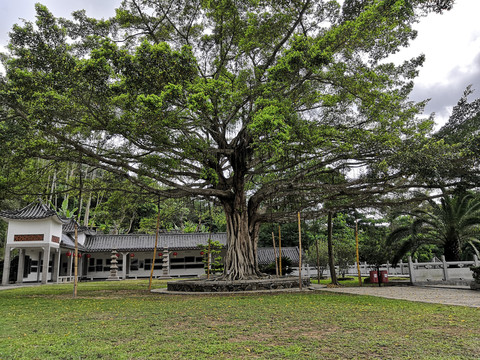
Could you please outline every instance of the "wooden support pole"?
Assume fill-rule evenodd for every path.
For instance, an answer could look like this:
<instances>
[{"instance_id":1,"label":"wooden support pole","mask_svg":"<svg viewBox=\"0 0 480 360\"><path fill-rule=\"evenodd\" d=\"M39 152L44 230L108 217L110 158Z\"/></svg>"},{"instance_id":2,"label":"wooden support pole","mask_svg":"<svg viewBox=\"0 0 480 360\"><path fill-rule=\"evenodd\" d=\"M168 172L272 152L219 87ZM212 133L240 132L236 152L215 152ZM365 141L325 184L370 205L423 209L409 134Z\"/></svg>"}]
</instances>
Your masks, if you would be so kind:
<instances>
[{"instance_id":1,"label":"wooden support pole","mask_svg":"<svg viewBox=\"0 0 480 360\"><path fill-rule=\"evenodd\" d=\"M279 275L282 276L282 256L281 239L281 225L278 225L279 241Z\"/></svg>"},{"instance_id":2,"label":"wooden support pole","mask_svg":"<svg viewBox=\"0 0 480 360\"><path fill-rule=\"evenodd\" d=\"M74 255L75 253L74 264L74 281L73 298L77 297L78 277L78 228L77 223L74 219L74 230L75 250Z\"/></svg>"},{"instance_id":3,"label":"wooden support pole","mask_svg":"<svg viewBox=\"0 0 480 360\"><path fill-rule=\"evenodd\" d=\"M358 276L359 286L362 286L362 282L360 266L359 259L359 250L358 231L358 220L356 220L355 223L355 232L356 250L356 254L357 268Z\"/></svg>"},{"instance_id":4,"label":"wooden support pole","mask_svg":"<svg viewBox=\"0 0 480 360\"><path fill-rule=\"evenodd\" d=\"M300 212L297 213L298 218L298 222L299 250L299 288L301 291L302 287L302 250L301 233L301 229Z\"/></svg>"},{"instance_id":5,"label":"wooden support pole","mask_svg":"<svg viewBox=\"0 0 480 360\"><path fill-rule=\"evenodd\" d=\"M318 284L320 284L321 277L320 270L320 260L319 249L318 242L319 240L317 239L315 244L316 246L317 268L317 274Z\"/></svg>"},{"instance_id":6,"label":"wooden support pole","mask_svg":"<svg viewBox=\"0 0 480 360\"><path fill-rule=\"evenodd\" d=\"M207 279L211 278L210 277L210 273L211 259L211 240L209 237L208 241L208 245L207 260Z\"/></svg>"},{"instance_id":7,"label":"wooden support pole","mask_svg":"<svg viewBox=\"0 0 480 360\"><path fill-rule=\"evenodd\" d=\"M272 230L272 237L274 253L275 260L276 272L276 276L280 275L279 274L278 262L278 258L276 248L275 240L274 236L274 232Z\"/></svg>"}]
</instances>

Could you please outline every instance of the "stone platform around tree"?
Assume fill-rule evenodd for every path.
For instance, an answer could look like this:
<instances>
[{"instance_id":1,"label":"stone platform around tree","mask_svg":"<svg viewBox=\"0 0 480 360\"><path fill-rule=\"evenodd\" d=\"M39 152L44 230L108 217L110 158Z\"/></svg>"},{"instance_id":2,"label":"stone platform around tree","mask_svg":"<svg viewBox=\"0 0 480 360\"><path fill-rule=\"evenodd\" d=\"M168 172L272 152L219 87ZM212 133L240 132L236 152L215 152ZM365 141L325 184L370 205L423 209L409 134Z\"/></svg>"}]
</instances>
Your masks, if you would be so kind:
<instances>
[{"instance_id":1,"label":"stone platform around tree","mask_svg":"<svg viewBox=\"0 0 480 360\"><path fill-rule=\"evenodd\" d=\"M261 291L284 290L294 290L299 289L299 277L273 277L271 278L264 278L248 280L238 280L234 281L222 280L208 280L204 279L184 280L172 281L167 283L167 293L227 293L240 292ZM302 280L302 288L307 289L310 285L310 278L304 277Z\"/></svg>"}]
</instances>

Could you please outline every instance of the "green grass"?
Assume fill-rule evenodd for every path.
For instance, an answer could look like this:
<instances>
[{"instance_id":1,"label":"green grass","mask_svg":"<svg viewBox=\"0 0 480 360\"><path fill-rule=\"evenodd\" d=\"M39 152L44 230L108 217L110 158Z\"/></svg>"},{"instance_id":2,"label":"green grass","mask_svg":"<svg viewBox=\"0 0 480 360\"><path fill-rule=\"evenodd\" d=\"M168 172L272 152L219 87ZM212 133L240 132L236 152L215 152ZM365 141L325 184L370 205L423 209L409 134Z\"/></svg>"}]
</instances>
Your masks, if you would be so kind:
<instances>
[{"instance_id":1,"label":"green grass","mask_svg":"<svg viewBox=\"0 0 480 360\"><path fill-rule=\"evenodd\" d=\"M148 293L148 280L135 281L79 283L78 298L72 299L72 285L51 285L0 291L0 359L207 359L211 358L222 359L367 359L480 359L480 309L427 304L371 297L316 292L229 296L207 295L194 296ZM154 287L166 286L164 282L154 281Z\"/></svg>"}]
</instances>

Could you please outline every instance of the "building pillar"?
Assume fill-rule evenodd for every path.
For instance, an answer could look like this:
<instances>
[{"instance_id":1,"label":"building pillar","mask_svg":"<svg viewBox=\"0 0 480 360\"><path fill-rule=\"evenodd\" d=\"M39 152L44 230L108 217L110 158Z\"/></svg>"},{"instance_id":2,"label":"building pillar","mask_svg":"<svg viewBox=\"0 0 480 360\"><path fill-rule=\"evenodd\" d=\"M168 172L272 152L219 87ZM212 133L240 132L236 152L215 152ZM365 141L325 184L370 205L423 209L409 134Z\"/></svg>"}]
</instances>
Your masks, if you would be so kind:
<instances>
[{"instance_id":1,"label":"building pillar","mask_svg":"<svg viewBox=\"0 0 480 360\"><path fill-rule=\"evenodd\" d=\"M41 270L41 265L43 257L42 255L42 251L39 251L38 256L37 274L37 278L36 282L40 282L40 275L42 271Z\"/></svg>"},{"instance_id":2,"label":"building pillar","mask_svg":"<svg viewBox=\"0 0 480 360\"><path fill-rule=\"evenodd\" d=\"M17 275L17 283L23 283L23 278L25 262L25 249L20 249L19 252L19 257Z\"/></svg>"},{"instance_id":3,"label":"building pillar","mask_svg":"<svg viewBox=\"0 0 480 360\"><path fill-rule=\"evenodd\" d=\"M47 284L48 280L48 272L50 257L50 246L47 246L43 247L43 258L42 277L42 284Z\"/></svg>"},{"instance_id":4,"label":"building pillar","mask_svg":"<svg viewBox=\"0 0 480 360\"><path fill-rule=\"evenodd\" d=\"M69 278L73 277L72 276L72 271L73 263L74 253L71 253L71 256L69 257L68 266L68 270L67 274ZM69 279L70 282L71 279Z\"/></svg>"},{"instance_id":5,"label":"building pillar","mask_svg":"<svg viewBox=\"0 0 480 360\"><path fill-rule=\"evenodd\" d=\"M445 281L449 280L448 267L448 265L445 259L445 257L443 254L441 257L441 260L443 264L443 272L444 276L443 280Z\"/></svg>"},{"instance_id":6,"label":"building pillar","mask_svg":"<svg viewBox=\"0 0 480 360\"><path fill-rule=\"evenodd\" d=\"M416 280L415 277L415 268L413 263L412 260L411 256L408 256L408 265L410 280L411 284L414 285Z\"/></svg>"},{"instance_id":7,"label":"building pillar","mask_svg":"<svg viewBox=\"0 0 480 360\"><path fill-rule=\"evenodd\" d=\"M7 245L6 245L5 249L4 260L3 272L2 281L2 285L6 286L9 282L10 268L10 259L11 247Z\"/></svg>"},{"instance_id":8,"label":"building pillar","mask_svg":"<svg viewBox=\"0 0 480 360\"><path fill-rule=\"evenodd\" d=\"M125 268L126 274L126 278L129 278L130 274L131 259L132 257L131 258L131 253L128 253L127 258L127 263Z\"/></svg>"},{"instance_id":9,"label":"building pillar","mask_svg":"<svg viewBox=\"0 0 480 360\"><path fill-rule=\"evenodd\" d=\"M54 255L53 258L53 266L52 281L56 283L58 283L59 277L60 267L60 263L61 253L60 249L55 249Z\"/></svg>"},{"instance_id":10,"label":"building pillar","mask_svg":"<svg viewBox=\"0 0 480 360\"><path fill-rule=\"evenodd\" d=\"M122 274L121 276L124 281L126 279L127 271L127 255L128 253L123 252L122 255Z\"/></svg>"},{"instance_id":11,"label":"building pillar","mask_svg":"<svg viewBox=\"0 0 480 360\"><path fill-rule=\"evenodd\" d=\"M78 276L77 280L80 280L82 277L83 271L84 265L83 267L85 257L84 257L82 253L81 255L79 251L78 254L82 256L78 259L78 263L77 276Z\"/></svg>"}]
</instances>

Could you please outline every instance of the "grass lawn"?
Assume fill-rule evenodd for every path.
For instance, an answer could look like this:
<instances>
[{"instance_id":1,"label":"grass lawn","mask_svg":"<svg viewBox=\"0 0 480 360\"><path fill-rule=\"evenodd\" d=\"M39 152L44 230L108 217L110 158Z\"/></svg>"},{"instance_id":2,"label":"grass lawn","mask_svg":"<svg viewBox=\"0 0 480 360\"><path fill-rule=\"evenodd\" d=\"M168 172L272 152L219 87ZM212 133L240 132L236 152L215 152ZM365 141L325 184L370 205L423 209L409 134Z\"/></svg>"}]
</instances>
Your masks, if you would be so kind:
<instances>
[{"instance_id":1,"label":"grass lawn","mask_svg":"<svg viewBox=\"0 0 480 360\"><path fill-rule=\"evenodd\" d=\"M220 296L216 295L184 296L155 294L147 291L148 280L79 283L78 298L72 299L72 285L49 285L0 291L0 359L91 359L95 358L118 359L200 359L204 358L231 359L251 358L266 359L473 359L480 359L480 309L409 302L364 296L344 295L329 293L305 293ZM155 281L154 287L166 286L164 282Z\"/></svg>"}]
</instances>

